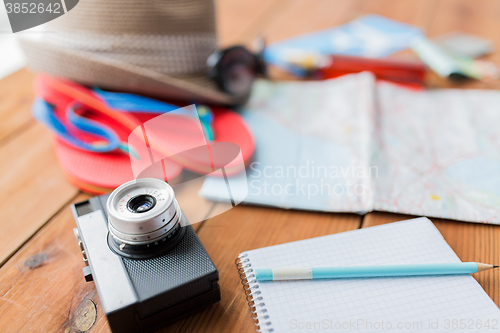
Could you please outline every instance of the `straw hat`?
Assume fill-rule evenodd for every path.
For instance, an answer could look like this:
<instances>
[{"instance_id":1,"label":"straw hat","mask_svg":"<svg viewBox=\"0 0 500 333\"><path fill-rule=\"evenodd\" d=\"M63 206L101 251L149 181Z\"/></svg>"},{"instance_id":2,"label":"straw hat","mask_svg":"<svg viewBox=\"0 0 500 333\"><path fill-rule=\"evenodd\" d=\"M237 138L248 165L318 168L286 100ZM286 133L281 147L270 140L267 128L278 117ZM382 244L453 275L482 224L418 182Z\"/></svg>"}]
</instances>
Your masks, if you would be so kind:
<instances>
[{"instance_id":1,"label":"straw hat","mask_svg":"<svg viewBox=\"0 0 500 333\"><path fill-rule=\"evenodd\" d=\"M242 104L248 96L232 96L220 90L207 74L206 60L217 47L214 7L212 0L86 0L79 2L77 6L64 15L44 25L44 33L22 35L20 41L31 68L86 85L99 87L105 89L141 94L162 99L215 104Z\"/></svg>"}]
</instances>

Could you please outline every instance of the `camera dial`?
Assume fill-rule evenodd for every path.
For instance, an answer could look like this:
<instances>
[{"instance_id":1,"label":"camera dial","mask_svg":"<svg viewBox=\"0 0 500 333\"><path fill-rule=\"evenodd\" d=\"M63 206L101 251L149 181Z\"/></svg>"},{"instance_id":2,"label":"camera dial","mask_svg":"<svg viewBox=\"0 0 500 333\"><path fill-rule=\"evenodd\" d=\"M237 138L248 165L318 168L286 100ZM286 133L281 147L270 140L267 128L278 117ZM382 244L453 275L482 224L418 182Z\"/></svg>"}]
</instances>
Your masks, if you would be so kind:
<instances>
[{"instance_id":1,"label":"camera dial","mask_svg":"<svg viewBox=\"0 0 500 333\"><path fill-rule=\"evenodd\" d=\"M114 252L125 257L137 259L154 257L163 253L177 244L182 237L184 230L181 225L182 212L175 199L173 189L165 182L159 179L146 178L130 181L120 186L111 193L107 201L108 221L108 243Z\"/></svg>"}]
</instances>

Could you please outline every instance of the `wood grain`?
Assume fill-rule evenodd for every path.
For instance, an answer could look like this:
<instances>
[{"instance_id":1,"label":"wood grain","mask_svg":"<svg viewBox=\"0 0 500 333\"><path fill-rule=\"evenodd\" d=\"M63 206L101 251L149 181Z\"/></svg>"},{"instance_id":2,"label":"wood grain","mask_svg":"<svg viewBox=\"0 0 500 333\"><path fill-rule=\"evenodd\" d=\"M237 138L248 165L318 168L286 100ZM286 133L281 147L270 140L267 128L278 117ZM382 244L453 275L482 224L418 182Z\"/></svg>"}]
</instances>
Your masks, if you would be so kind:
<instances>
[{"instance_id":1,"label":"wood grain","mask_svg":"<svg viewBox=\"0 0 500 333\"><path fill-rule=\"evenodd\" d=\"M426 32L428 28L436 19L438 14L436 10L439 1L431 0L401 1L385 0L365 0L359 8L358 11L358 15L372 14L376 14L405 23L418 26L422 28Z\"/></svg>"},{"instance_id":2,"label":"wood grain","mask_svg":"<svg viewBox=\"0 0 500 333\"><path fill-rule=\"evenodd\" d=\"M22 69L1 80L0 81L0 120L0 145L10 137L14 137L24 130L28 126L34 122L30 113L31 104L34 97L32 85L34 74L30 72L26 69Z\"/></svg>"},{"instance_id":3,"label":"wood grain","mask_svg":"<svg viewBox=\"0 0 500 333\"><path fill-rule=\"evenodd\" d=\"M41 125L33 123L29 128L0 147L0 210L0 266L42 226L73 197L77 194L78 190L66 181L58 164L52 148L52 140L49 134Z\"/></svg>"},{"instance_id":4,"label":"wood grain","mask_svg":"<svg viewBox=\"0 0 500 333\"><path fill-rule=\"evenodd\" d=\"M2 331L11 332L31 331L38 332L77 332L79 328L87 327L92 321L104 328L107 322L99 304L98 298L94 284L85 282L82 273L83 262L81 254L72 230L76 226L71 214L69 207L65 208L45 225L31 241L14 255L0 270L0 314ZM89 195L80 195L74 201L85 200ZM94 314L90 302L96 305Z\"/></svg>"},{"instance_id":5,"label":"wood grain","mask_svg":"<svg viewBox=\"0 0 500 333\"><path fill-rule=\"evenodd\" d=\"M290 0L216 0L215 3L217 23L217 30L220 47L226 47L238 44L242 44L250 46L254 38L258 36L260 32L260 27L263 23L268 21L280 13Z\"/></svg>"},{"instance_id":6,"label":"wood grain","mask_svg":"<svg viewBox=\"0 0 500 333\"><path fill-rule=\"evenodd\" d=\"M301 34L307 33L331 27L347 22L355 18L358 12L358 8L359 0L348 1L340 0L316 0L313 2L306 0L299 0L295 1L288 1L286 6L283 6L278 14L254 28L259 30L265 37L269 43Z\"/></svg>"},{"instance_id":7,"label":"wood grain","mask_svg":"<svg viewBox=\"0 0 500 333\"><path fill-rule=\"evenodd\" d=\"M467 262L477 262L500 265L500 226L488 224L471 223L432 218L431 219L450 246L462 261ZM500 270L494 270L473 274L474 278L479 282L486 292L493 300L496 304L500 306ZM382 224L414 218L414 216L381 212L368 213L364 218L362 226L364 228Z\"/></svg>"}]
</instances>

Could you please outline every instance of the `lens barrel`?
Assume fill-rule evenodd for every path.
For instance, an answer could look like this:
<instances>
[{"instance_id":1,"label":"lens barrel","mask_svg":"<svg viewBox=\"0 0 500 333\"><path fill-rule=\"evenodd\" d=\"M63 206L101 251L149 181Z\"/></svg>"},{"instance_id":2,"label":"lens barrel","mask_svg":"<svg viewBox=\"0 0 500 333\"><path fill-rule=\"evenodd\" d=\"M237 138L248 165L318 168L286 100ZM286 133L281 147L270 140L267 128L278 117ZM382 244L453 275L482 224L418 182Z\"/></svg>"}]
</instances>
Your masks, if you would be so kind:
<instances>
[{"instance_id":1,"label":"lens barrel","mask_svg":"<svg viewBox=\"0 0 500 333\"><path fill-rule=\"evenodd\" d=\"M135 259L151 258L160 255L176 245L183 235L184 231L182 227L182 212L175 198L172 188L162 180L150 178L144 178L125 183L112 192L107 200L108 224L108 244L113 251L122 256Z\"/></svg>"}]
</instances>

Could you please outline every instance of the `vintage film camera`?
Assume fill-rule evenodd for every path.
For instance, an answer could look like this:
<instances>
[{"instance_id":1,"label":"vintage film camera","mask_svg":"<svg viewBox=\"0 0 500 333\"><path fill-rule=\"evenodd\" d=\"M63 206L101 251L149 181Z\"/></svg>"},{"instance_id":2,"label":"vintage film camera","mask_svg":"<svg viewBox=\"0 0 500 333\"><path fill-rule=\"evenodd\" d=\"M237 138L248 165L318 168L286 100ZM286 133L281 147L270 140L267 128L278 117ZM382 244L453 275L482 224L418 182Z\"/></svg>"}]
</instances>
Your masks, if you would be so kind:
<instances>
[{"instance_id":1,"label":"vintage film camera","mask_svg":"<svg viewBox=\"0 0 500 333\"><path fill-rule=\"evenodd\" d=\"M218 281L218 271L177 203L172 188L163 181L151 178L144 178L125 183L108 195L100 196L72 205L72 211L78 228L74 230L87 266L83 269L86 281L94 280L102 306L113 332L149 332L217 302L221 299Z\"/></svg>"}]
</instances>

